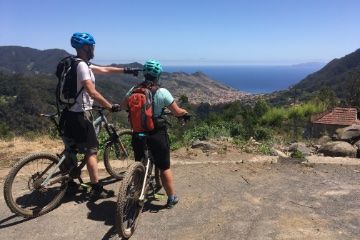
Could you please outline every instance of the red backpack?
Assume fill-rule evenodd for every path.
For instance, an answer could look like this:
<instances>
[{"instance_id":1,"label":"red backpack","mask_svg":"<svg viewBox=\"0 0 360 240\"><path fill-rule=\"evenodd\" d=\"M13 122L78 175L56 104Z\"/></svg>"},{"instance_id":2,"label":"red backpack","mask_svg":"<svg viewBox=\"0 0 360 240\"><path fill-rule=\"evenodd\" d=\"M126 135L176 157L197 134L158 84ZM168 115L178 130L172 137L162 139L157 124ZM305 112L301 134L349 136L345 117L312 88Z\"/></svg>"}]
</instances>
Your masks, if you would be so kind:
<instances>
[{"instance_id":1,"label":"red backpack","mask_svg":"<svg viewBox=\"0 0 360 240\"><path fill-rule=\"evenodd\" d=\"M129 121L134 132L148 132L154 130L155 126L153 116L154 100L154 96L158 88L157 86L151 87L145 85L145 84L141 84L134 88L129 96L127 100L129 112Z\"/></svg>"}]
</instances>

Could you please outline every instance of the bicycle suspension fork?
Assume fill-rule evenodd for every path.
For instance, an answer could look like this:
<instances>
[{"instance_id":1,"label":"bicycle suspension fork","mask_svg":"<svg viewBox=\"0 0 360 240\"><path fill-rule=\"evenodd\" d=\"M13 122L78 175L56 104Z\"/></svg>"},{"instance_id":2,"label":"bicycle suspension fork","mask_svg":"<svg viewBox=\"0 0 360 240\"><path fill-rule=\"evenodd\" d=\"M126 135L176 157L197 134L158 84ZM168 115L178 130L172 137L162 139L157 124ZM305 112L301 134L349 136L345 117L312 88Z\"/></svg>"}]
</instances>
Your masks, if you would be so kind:
<instances>
[{"instance_id":1,"label":"bicycle suspension fork","mask_svg":"<svg viewBox=\"0 0 360 240\"><path fill-rule=\"evenodd\" d=\"M147 157L147 160L145 170L145 174L143 182L142 187L141 193L139 199L140 201L144 201L145 197L145 191L149 175L149 173L151 161L149 157Z\"/></svg>"}]
</instances>

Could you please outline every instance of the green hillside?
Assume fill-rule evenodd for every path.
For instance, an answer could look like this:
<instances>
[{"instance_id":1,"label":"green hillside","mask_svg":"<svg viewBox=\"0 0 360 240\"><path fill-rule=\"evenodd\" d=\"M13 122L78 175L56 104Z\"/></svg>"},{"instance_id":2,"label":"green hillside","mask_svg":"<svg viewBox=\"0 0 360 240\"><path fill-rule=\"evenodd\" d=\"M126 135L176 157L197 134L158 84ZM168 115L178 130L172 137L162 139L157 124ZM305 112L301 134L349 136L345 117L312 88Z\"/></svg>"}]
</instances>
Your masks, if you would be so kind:
<instances>
[{"instance_id":1,"label":"green hillside","mask_svg":"<svg viewBox=\"0 0 360 240\"><path fill-rule=\"evenodd\" d=\"M338 99L344 104L354 104L353 99L360 93L358 93L360 85L360 48L354 52L347 55L341 58L333 60L320 70L308 76L297 84L296 84L288 90L271 94L271 102L277 105L289 104L295 100L302 101L308 100L319 94L321 90L327 89L333 91Z\"/></svg>"},{"instance_id":2,"label":"green hillside","mask_svg":"<svg viewBox=\"0 0 360 240\"><path fill-rule=\"evenodd\" d=\"M54 74L58 61L64 57L70 55L66 51L57 49L45 50L39 50L25 47L13 46L0 47L0 136L9 131L19 134L29 131L35 131L48 128L50 124L46 121L41 121L37 114L41 112L55 112L55 89L57 84L57 80ZM216 103L216 101L233 101L249 95L223 85L210 79L205 75L201 73L188 74L186 73L163 73L161 79L163 86L170 90L175 98L179 98L183 95L187 95L189 102L196 103L205 102ZM112 102L120 102L129 89L143 80L142 76L135 77L127 74L114 74L110 75L96 75L96 87L104 96ZM125 67L142 67L142 65L136 62L127 64L111 64L114 66Z\"/></svg>"}]
</instances>

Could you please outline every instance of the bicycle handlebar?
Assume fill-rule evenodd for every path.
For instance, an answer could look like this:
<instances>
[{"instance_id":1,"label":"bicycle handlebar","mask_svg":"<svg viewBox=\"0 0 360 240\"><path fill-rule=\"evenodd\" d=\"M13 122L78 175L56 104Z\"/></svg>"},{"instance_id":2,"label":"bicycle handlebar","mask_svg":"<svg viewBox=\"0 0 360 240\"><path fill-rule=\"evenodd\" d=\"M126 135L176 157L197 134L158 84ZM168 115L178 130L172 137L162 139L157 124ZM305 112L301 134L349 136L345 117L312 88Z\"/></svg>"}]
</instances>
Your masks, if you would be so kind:
<instances>
[{"instance_id":1,"label":"bicycle handlebar","mask_svg":"<svg viewBox=\"0 0 360 240\"><path fill-rule=\"evenodd\" d=\"M186 121L184 122L190 121L190 120L192 116L193 115L191 115L187 113L181 116L175 116L172 112L168 111L163 111L162 115L165 116L173 116L177 118Z\"/></svg>"},{"instance_id":2,"label":"bicycle handlebar","mask_svg":"<svg viewBox=\"0 0 360 240\"><path fill-rule=\"evenodd\" d=\"M173 116L177 118L183 127L189 120L190 122L191 116L191 115L187 113L185 115L179 116L175 116L172 112L168 111L163 111L162 116ZM162 118L165 122L167 124L171 127L172 125L167 119L163 118Z\"/></svg>"},{"instance_id":3,"label":"bicycle handlebar","mask_svg":"<svg viewBox=\"0 0 360 240\"><path fill-rule=\"evenodd\" d=\"M176 118L181 119L182 119L186 122L191 120L192 115L188 114L186 114L184 115Z\"/></svg>"},{"instance_id":4,"label":"bicycle handlebar","mask_svg":"<svg viewBox=\"0 0 360 240\"><path fill-rule=\"evenodd\" d=\"M58 113L49 114L39 113L38 115L42 117L53 118L54 118L58 117Z\"/></svg>"},{"instance_id":5,"label":"bicycle handlebar","mask_svg":"<svg viewBox=\"0 0 360 240\"><path fill-rule=\"evenodd\" d=\"M92 110L98 111L102 111L107 110L106 108L101 106L95 105L92 107Z\"/></svg>"},{"instance_id":6,"label":"bicycle handlebar","mask_svg":"<svg viewBox=\"0 0 360 240\"><path fill-rule=\"evenodd\" d=\"M92 110L97 111L102 114L103 114L103 110L104 112L105 110L111 112L120 112L121 110L122 109L117 109L117 108L114 110L108 110L107 108L100 106L95 105L95 106L92 107ZM114 103L113 106L115 105ZM118 105L117 103L116 105Z\"/></svg>"}]
</instances>

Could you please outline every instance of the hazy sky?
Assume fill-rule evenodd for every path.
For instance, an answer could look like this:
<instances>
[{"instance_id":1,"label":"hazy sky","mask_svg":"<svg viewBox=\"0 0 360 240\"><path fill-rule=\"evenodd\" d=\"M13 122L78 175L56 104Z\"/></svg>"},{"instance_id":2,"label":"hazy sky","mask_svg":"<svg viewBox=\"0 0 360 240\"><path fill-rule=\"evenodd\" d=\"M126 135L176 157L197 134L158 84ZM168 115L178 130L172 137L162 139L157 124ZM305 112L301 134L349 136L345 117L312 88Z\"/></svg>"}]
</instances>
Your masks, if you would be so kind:
<instances>
[{"instance_id":1,"label":"hazy sky","mask_svg":"<svg viewBox=\"0 0 360 240\"><path fill-rule=\"evenodd\" d=\"M20 45L40 49L59 48L74 53L70 45L70 38L73 32L84 31L92 34L97 42L94 62L119 63L134 61L142 62L150 58L159 60L165 65L224 64L290 64L314 61L326 62L352 52L360 47L360 0L206 0L140 0L132 1L110 0L95 1L71 0L54 1L48 0L0 0L0 45Z\"/></svg>"}]
</instances>

